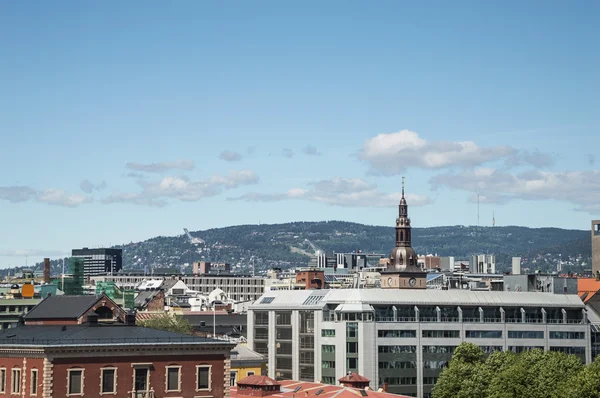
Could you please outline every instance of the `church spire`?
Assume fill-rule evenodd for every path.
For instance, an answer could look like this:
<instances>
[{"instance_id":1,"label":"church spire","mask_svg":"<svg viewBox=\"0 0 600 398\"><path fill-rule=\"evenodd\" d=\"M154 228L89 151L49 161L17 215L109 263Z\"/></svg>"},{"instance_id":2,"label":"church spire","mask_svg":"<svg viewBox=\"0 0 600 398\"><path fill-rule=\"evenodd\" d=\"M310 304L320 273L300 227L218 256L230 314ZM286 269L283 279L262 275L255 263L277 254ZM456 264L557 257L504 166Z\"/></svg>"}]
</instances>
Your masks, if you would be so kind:
<instances>
[{"instance_id":1,"label":"church spire","mask_svg":"<svg viewBox=\"0 0 600 398\"><path fill-rule=\"evenodd\" d=\"M399 206L399 213L398 217L396 221L396 247L410 247L411 243L411 233L410 220L408 217L408 206L405 197L405 179L406 178L402 177L402 195Z\"/></svg>"}]
</instances>

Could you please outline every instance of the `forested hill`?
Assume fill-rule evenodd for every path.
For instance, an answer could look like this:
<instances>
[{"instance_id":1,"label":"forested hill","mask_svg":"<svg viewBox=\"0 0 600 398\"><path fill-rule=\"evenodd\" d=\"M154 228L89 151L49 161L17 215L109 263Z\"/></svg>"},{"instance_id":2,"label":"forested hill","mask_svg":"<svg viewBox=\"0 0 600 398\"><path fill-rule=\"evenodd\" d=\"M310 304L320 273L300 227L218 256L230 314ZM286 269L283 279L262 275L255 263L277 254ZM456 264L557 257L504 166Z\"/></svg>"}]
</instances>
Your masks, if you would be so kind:
<instances>
[{"instance_id":1,"label":"forested hill","mask_svg":"<svg viewBox=\"0 0 600 398\"><path fill-rule=\"evenodd\" d=\"M180 268L195 261L206 260L217 262L226 262L246 268L252 256L257 270L262 270L275 266L281 267L306 265L310 255L314 252L307 239L317 247L328 252L348 252L358 250L365 252L388 253L394 245L394 229L390 227L374 226L338 221L322 222L298 222L269 225L242 225L191 232L193 236L205 240L205 244L193 245L186 235L156 237L146 241L116 246L124 249L124 264L127 269L148 269L159 267ZM508 267L512 256L520 256L525 259L524 265L544 271L553 271L558 261L563 261L563 270L578 272L588 266L591 255L590 232L580 230L567 230L556 228L530 228L513 226L501 227L443 226L445 227L413 228L413 246L418 254L436 254L440 256L453 256L458 259L474 254L490 253L497 254L497 265Z\"/></svg>"}]
</instances>

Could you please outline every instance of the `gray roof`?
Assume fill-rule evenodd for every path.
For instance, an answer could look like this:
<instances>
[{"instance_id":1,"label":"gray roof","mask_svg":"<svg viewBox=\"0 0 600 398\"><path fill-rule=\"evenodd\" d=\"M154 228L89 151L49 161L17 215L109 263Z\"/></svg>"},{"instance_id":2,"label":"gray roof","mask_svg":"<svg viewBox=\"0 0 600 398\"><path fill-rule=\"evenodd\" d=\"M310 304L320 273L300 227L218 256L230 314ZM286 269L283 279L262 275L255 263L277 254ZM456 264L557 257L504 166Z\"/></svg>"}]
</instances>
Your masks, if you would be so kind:
<instances>
[{"instance_id":1,"label":"gray roof","mask_svg":"<svg viewBox=\"0 0 600 398\"><path fill-rule=\"evenodd\" d=\"M244 361L260 361L264 360L264 356L250 349L245 346L238 344L231 351L231 360Z\"/></svg>"},{"instance_id":2,"label":"gray roof","mask_svg":"<svg viewBox=\"0 0 600 398\"><path fill-rule=\"evenodd\" d=\"M410 289L329 289L331 290L279 291L268 291L249 308L254 309L265 309L322 308L327 304L358 303L376 305L448 305L481 306L515 306L584 308L584 304L577 295L571 295L533 292L476 291L463 290ZM325 295L318 302L315 295ZM263 302L263 299L267 297L273 298Z\"/></svg>"},{"instance_id":3,"label":"gray roof","mask_svg":"<svg viewBox=\"0 0 600 398\"><path fill-rule=\"evenodd\" d=\"M180 344L190 345L201 344L230 344L225 341L181 334L138 326L110 325L100 323L94 326L88 324L60 326L38 325L25 325L0 331L0 347L7 346L40 346L44 347L61 346L85 346L90 345L95 346L104 344L115 345L135 345Z\"/></svg>"},{"instance_id":4,"label":"gray roof","mask_svg":"<svg viewBox=\"0 0 600 398\"><path fill-rule=\"evenodd\" d=\"M172 279L166 279L162 282L161 287L162 290L166 291L172 288L180 280Z\"/></svg>"},{"instance_id":5,"label":"gray roof","mask_svg":"<svg viewBox=\"0 0 600 398\"><path fill-rule=\"evenodd\" d=\"M59 296L48 296L30 311L25 317L26 320L59 319L78 319L99 300L103 296L89 295L63 295Z\"/></svg>"}]
</instances>

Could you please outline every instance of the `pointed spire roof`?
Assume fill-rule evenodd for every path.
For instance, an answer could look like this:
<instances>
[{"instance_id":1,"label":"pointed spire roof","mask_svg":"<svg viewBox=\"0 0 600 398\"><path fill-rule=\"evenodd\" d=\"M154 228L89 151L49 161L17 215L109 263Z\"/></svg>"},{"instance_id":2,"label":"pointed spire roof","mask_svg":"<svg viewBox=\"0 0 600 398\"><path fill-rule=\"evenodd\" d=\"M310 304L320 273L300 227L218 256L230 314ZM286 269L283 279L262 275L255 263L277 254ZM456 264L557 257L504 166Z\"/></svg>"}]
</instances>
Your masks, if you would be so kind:
<instances>
[{"instance_id":1,"label":"pointed spire roof","mask_svg":"<svg viewBox=\"0 0 600 398\"><path fill-rule=\"evenodd\" d=\"M402 180L402 194L400 202L401 207L402 206L407 206L406 200L405 197L405 178L403 175Z\"/></svg>"}]
</instances>

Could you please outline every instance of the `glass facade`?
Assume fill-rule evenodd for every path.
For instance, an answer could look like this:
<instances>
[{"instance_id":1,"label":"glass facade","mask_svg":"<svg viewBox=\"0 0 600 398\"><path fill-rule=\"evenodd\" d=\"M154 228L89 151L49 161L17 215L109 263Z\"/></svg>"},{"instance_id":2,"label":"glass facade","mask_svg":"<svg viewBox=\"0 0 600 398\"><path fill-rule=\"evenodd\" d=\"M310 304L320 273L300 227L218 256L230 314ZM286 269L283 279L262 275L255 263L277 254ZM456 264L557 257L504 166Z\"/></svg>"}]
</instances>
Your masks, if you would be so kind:
<instances>
[{"instance_id":1,"label":"glass facade","mask_svg":"<svg viewBox=\"0 0 600 398\"><path fill-rule=\"evenodd\" d=\"M278 312L275 312L276 325L275 329L276 339L275 368L275 380L292 379L292 365L293 361L292 356L292 340L293 336L292 329L292 311Z\"/></svg>"},{"instance_id":2,"label":"glass facade","mask_svg":"<svg viewBox=\"0 0 600 398\"><path fill-rule=\"evenodd\" d=\"M300 381L314 381L314 332L315 334L314 325L314 311L300 311L300 359L299 363L300 371Z\"/></svg>"},{"instance_id":3,"label":"glass facade","mask_svg":"<svg viewBox=\"0 0 600 398\"><path fill-rule=\"evenodd\" d=\"M423 330L422 333L422 337L425 338L460 338L460 331L458 330Z\"/></svg>"},{"instance_id":4,"label":"glass facade","mask_svg":"<svg viewBox=\"0 0 600 398\"><path fill-rule=\"evenodd\" d=\"M378 337L381 338L415 338L416 336L416 330L378 330Z\"/></svg>"},{"instance_id":5,"label":"glass facade","mask_svg":"<svg viewBox=\"0 0 600 398\"><path fill-rule=\"evenodd\" d=\"M508 331L508 338L529 339L543 339L544 337L544 332L542 331Z\"/></svg>"},{"instance_id":6,"label":"glass facade","mask_svg":"<svg viewBox=\"0 0 600 398\"><path fill-rule=\"evenodd\" d=\"M549 334L549 338L552 339L585 339L585 333L583 332L560 331L551 331Z\"/></svg>"},{"instance_id":7,"label":"glass facade","mask_svg":"<svg viewBox=\"0 0 600 398\"><path fill-rule=\"evenodd\" d=\"M497 331L477 330L468 330L464 333L466 333L466 338L501 338L502 336L502 331Z\"/></svg>"}]
</instances>

